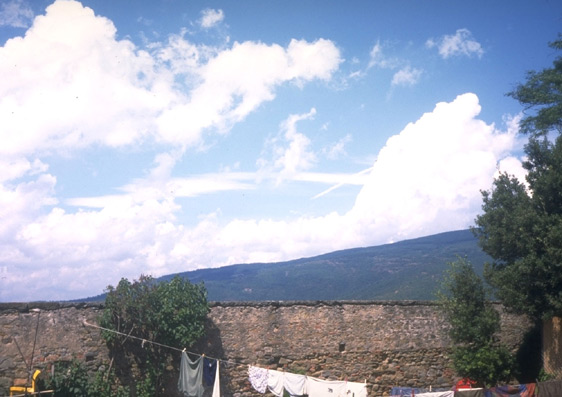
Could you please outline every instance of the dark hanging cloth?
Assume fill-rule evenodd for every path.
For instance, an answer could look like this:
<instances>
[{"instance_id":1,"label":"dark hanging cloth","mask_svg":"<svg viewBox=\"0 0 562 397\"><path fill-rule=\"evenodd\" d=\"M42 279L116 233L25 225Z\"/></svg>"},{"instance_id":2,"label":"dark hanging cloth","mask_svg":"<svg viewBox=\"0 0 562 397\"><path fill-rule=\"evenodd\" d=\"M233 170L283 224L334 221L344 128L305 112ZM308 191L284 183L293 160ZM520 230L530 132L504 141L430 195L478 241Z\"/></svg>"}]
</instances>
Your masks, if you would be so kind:
<instances>
[{"instance_id":1,"label":"dark hanging cloth","mask_svg":"<svg viewBox=\"0 0 562 397\"><path fill-rule=\"evenodd\" d=\"M205 386L213 386L215 381L216 369L216 368L218 364L217 360L211 359L204 357L203 375L203 379L205 384Z\"/></svg>"},{"instance_id":2,"label":"dark hanging cloth","mask_svg":"<svg viewBox=\"0 0 562 397\"><path fill-rule=\"evenodd\" d=\"M203 369L203 359L200 357L194 361L191 361L185 351L181 354L180 371L178 382L178 391L185 397L200 397L203 395L204 389L202 381Z\"/></svg>"},{"instance_id":3,"label":"dark hanging cloth","mask_svg":"<svg viewBox=\"0 0 562 397\"><path fill-rule=\"evenodd\" d=\"M485 397L535 397L536 383L530 383L528 384L524 384L512 386L499 386L490 388L485 390Z\"/></svg>"}]
</instances>

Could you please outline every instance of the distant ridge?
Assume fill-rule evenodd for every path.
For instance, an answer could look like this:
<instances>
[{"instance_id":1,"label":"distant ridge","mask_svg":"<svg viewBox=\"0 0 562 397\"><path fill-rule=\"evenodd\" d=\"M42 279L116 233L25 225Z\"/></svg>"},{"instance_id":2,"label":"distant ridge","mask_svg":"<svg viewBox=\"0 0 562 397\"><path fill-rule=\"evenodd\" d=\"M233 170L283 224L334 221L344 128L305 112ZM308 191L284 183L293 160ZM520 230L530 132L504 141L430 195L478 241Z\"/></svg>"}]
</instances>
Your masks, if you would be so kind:
<instances>
[{"instance_id":1,"label":"distant ridge","mask_svg":"<svg viewBox=\"0 0 562 397\"><path fill-rule=\"evenodd\" d=\"M260 263L231 265L219 268L203 269L177 273L195 283L204 282L208 292L208 300L215 301L320 300L435 300L435 290L448 263L455 260L458 256L467 258L474 266L477 273L481 274L484 262L491 260L479 247L476 239L469 229L449 232L377 246L342 250L313 257L275 263ZM78 301L95 301L104 300L104 294ZM172 279L176 274L170 274L157 279L163 281Z\"/></svg>"}]
</instances>

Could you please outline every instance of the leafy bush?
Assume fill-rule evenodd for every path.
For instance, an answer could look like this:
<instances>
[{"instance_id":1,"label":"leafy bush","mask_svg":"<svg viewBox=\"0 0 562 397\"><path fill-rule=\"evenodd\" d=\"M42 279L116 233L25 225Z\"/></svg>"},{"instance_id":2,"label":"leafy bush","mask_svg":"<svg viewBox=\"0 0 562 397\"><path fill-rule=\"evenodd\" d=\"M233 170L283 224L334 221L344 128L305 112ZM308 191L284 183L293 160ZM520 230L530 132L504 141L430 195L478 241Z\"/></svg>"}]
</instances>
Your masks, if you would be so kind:
<instances>
[{"instance_id":1,"label":"leafy bush","mask_svg":"<svg viewBox=\"0 0 562 397\"><path fill-rule=\"evenodd\" d=\"M76 359L71 361L60 361L55 363L54 375L49 378L45 383L45 389L54 390L54 395L58 397L126 397L130 395L128 388L117 386L113 370L108 373L104 373L104 371L98 371L93 378L91 377L82 363Z\"/></svg>"},{"instance_id":2,"label":"leafy bush","mask_svg":"<svg viewBox=\"0 0 562 397\"><path fill-rule=\"evenodd\" d=\"M163 393L163 378L165 369L171 358L171 351L167 346L178 348L188 348L204 335L206 318L209 311L207 292L203 284L193 285L188 280L177 276L168 282L156 282L151 276L142 276L137 280L132 282L123 278L116 287L108 286L104 310L100 322L101 327L129 335L129 339L112 331L102 331L102 336L105 340L112 356L118 364L118 375L124 379L136 378L134 391L137 396L157 396Z\"/></svg>"}]
</instances>

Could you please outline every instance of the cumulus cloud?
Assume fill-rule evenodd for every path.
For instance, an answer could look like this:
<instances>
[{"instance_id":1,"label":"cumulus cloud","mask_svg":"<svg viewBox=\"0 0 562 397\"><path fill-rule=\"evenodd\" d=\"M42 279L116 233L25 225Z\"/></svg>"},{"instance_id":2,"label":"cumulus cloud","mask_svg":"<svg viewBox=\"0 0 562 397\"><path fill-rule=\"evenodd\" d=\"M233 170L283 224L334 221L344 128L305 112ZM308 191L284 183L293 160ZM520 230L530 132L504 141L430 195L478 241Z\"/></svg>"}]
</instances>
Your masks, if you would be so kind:
<instances>
[{"instance_id":1,"label":"cumulus cloud","mask_svg":"<svg viewBox=\"0 0 562 397\"><path fill-rule=\"evenodd\" d=\"M248 261L276 261L328 252L337 249L386 243L470 226L481 207L480 190L490 188L499 163L510 157L509 152L519 145L513 123L503 131L477 118L481 108L475 94L463 94L450 103L438 103L434 109L408 125L398 134L389 139L372 167L356 176L363 186L352 209L344 214L330 213L320 217L305 217L290 221L277 221L270 219L233 221L217 231L220 237L217 241L229 255L230 264ZM522 170L520 162L511 158L513 169Z\"/></svg>"},{"instance_id":2,"label":"cumulus cloud","mask_svg":"<svg viewBox=\"0 0 562 397\"><path fill-rule=\"evenodd\" d=\"M446 59L453 56L460 56L462 55L470 57L474 55L481 58L484 53L481 44L474 39L472 33L467 29L458 29L454 35L445 35L439 39L435 40L433 39L428 39L425 45L429 48L437 47L438 51L442 58Z\"/></svg>"},{"instance_id":3,"label":"cumulus cloud","mask_svg":"<svg viewBox=\"0 0 562 397\"><path fill-rule=\"evenodd\" d=\"M490 188L499 162L507 156L509 152L517 146L516 131L511 124L505 132L476 118L481 109L477 96L473 94L463 94L450 103L439 103L432 112L424 114L418 121L408 124L401 133L390 138L379 154L368 182L359 194L351 214L364 226L363 237L380 235L383 229L396 240L417 235L426 235L444 230L444 224L450 229L465 228L471 224L481 205L480 190Z\"/></svg>"},{"instance_id":4,"label":"cumulus cloud","mask_svg":"<svg viewBox=\"0 0 562 397\"><path fill-rule=\"evenodd\" d=\"M339 214L334 212L318 217L303 217L292 220L258 219L237 219L224 223L219 212L204 215L192 226L185 225L177 218L178 206L172 193L136 195L132 191L105 202L101 208L82 209L72 214L56 206L45 213L45 204L53 205L53 188L57 181L39 165L19 164L20 173L40 172L32 183L20 183L13 190L1 193L3 222L0 255L8 269L3 275L0 299L16 296L28 299L46 294L54 299L99 293L108 279L117 280L121 277L137 277L141 271L157 275L197 268L202 265L222 265L245 262L276 261L317 254L343 248L383 243L470 226L481 205L480 189L488 189L499 167L509 166L513 170L521 170L520 162L508 154L517 144L515 122L502 131L479 119L480 105L475 94L465 94L448 103L443 102L388 140L372 167L356 177L355 182L363 185L352 209L347 213ZM291 140L300 134L296 128L297 123L313 116L312 112L291 116L283 125L283 138ZM169 182L189 191L201 181L182 179ZM162 155L155 164L155 168L165 167L172 159ZM319 180L322 176L301 172L297 178ZM251 180L250 175L237 175L238 181ZM325 175L325 182L335 182L334 177ZM22 225L9 221L24 218ZM49 278L45 269L58 276ZM68 286L66 280L74 280Z\"/></svg>"},{"instance_id":5,"label":"cumulus cloud","mask_svg":"<svg viewBox=\"0 0 562 397\"><path fill-rule=\"evenodd\" d=\"M224 20L224 15L223 10L219 9L220 10L210 9L206 9L202 11L202 16L200 22L200 24L203 28L208 29L215 26Z\"/></svg>"},{"instance_id":6,"label":"cumulus cloud","mask_svg":"<svg viewBox=\"0 0 562 397\"><path fill-rule=\"evenodd\" d=\"M0 50L0 74L11 77L0 82L0 117L3 121L1 154L8 155L63 149L67 151L96 144L112 147L136 144L151 140L186 147L200 144L205 129L218 128L225 132L263 102L273 99L276 86L291 81L300 85L315 79L328 80L341 62L338 48L328 40L318 40L312 43L294 39L287 48L250 42L236 43L225 51L204 51L179 36L172 36L168 42L154 47L153 52L137 48L130 40L117 40L115 25L106 18L94 15L93 10L73 1L58 1L47 8L46 15L37 17L25 36L9 40ZM175 79L182 76L190 79L186 89L194 88L189 94L177 88Z\"/></svg>"},{"instance_id":7,"label":"cumulus cloud","mask_svg":"<svg viewBox=\"0 0 562 397\"><path fill-rule=\"evenodd\" d=\"M477 118L481 108L475 94L465 94L448 103L442 103L387 141L373 166L355 175L315 173L313 167L320 160L304 127L316 116L316 109L288 116L262 156L268 177L329 184L362 186L352 210L346 213L331 212L318 217L238 219L223 216L220 209L194 217L190 204L183 204L192 197L223 191L250 191L264 173L222 172L177 176L173 172L189 147L206 144L209 137L219 138L266 102L275 99L277 88L287 83L302 87L311 81L329 81L342 61L338 48L330 40L293 40L286 46L253 42L237 42L226 48L206 48L189 42L181 32L142 50L128 40L117 40L114 23L74 1L57 1L38 17L23 37L11 39L0 49L0 73L10 79L0 79L0 168L0 261L1 265L0 300L67 299L97 294L109 283L115 283L122 277L133 278L144 272L155 276L203 267L255 261L278 261L362 245L374 244L469 226L481 204L479 189L488 189L498 169L520 170L518 160L507 155L515 144L515 125L503 131ZM126 147L142 150L158 150L150 169L107 194L68 198L61 197L56 174L47 161L55 155L76 156L89 147L110 150ZM324 154L342 155L347 141L345 137ZM384 65L385 57L373 51L374 65Z\"/></svg>"},{"instance_id":8,"label":"cumulus cloud","mask_svg":"<svg viewBox=\"0 0 562 397\"><path fill-rule=\"evenodd\" d=\"M27 28L31 22L34 16L34 14L30 6L23 0L13 0L9 1L6 1L0 4L0 26L8 26L16 28Z\"/></svg>"},{"instance_id":9,"label":"cumulus cloud","mask_svg":"<svg viewBox=\"0 0 562 397\"><path fill-rule=\"evenodd\" d=\"M154 124L151 120L160 110L164 104L170 103L174 96L164 79L154 75L154 60L145 52L136 50L133 44L128 40L116 41L115 36L116 30L112 22L103 17L96 17L92 10L72 1L58 1L47 8L46 15L35 18L32 26L24 36L11 39L0 49L0 73L11 78L3 79L0 85L0 118L3 124L0 134L3 144L0 148L0 154L5 155L38 153L59 148L66 151L95 144L100 144L114 147L132 143L143 138Z\"/></svg>"},{"instance_id":10,"label":"cumulus cloud","mask_svg":"<svg viewBox=\"0 0 562 397\"><path fill-rule=\"evenodd\" d=\"M0 50L0 73L8 78L0 80L0 140L0 165L4 168L0 176L0 260L7 272L0 288L0 299L39 299L41 294L52 299L63 299L101 291L109 280L137 277L140 272L159 274L199 263L226 263L225 259L205 261L205 249L211 242L204 242L217 227L210 215L193 228L187 228L176 217L183 211L176 199L229 190L253 189L255 176L242 173L213 173L189 177L172 176L172 170L187 148L204 144L208 133L225 133L264 102L274 99L276 87L288 83L302 86L313 80L329 80L342 62L338 48L329 40L292 40L286 47L252 42L235 43L230 47L214 48L190 43L183 32L141 49L128 39L118 40L113 22L75 1L57 1L46 9L46 14L36 17L24 36L8 40ZM46 160L50 156L75 156L93 147L108 150L130 147L140 150L158 148L169 151L156 155L153 168L143 177L121 186L117 192L100 196L67 198L59 202L56 175L50 173ZM183 241L198 242L200 248L188 254L197 260L185 264ZM297 155L281 161L286 167L304 168ZM303 145L297 132L288 135L295 151Z\"/></svg>"}]
</instances>

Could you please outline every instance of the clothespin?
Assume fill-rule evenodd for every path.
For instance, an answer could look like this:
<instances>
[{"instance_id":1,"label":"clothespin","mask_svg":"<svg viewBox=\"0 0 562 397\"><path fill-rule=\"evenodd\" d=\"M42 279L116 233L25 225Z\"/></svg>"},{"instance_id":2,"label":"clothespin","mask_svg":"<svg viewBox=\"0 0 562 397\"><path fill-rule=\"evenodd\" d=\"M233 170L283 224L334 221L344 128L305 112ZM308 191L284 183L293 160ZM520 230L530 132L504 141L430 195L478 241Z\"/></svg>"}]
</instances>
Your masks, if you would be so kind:
<instances>
[{"instance_id":1,"label":"clothespin","mask_svg":"<svg viewBox=\"0 0 562 397\"><path fill-rule=\"evenodd\" d=\"M186 352L186 348L185 347L182 351L182 352Z\"/></svg>"},{"instance_id":2,"label":"clothespin","mask_svg":"<svg viewBox=\"0 0 562 397\"><path fill-rule=\"evenodd\" d=\"M147 340L143 339L141 345L142 348L144 348L144 346L146 341Z\"/></svg>"}]
</instances>

